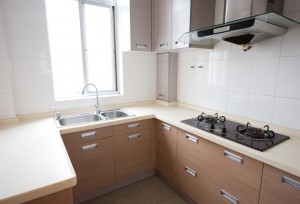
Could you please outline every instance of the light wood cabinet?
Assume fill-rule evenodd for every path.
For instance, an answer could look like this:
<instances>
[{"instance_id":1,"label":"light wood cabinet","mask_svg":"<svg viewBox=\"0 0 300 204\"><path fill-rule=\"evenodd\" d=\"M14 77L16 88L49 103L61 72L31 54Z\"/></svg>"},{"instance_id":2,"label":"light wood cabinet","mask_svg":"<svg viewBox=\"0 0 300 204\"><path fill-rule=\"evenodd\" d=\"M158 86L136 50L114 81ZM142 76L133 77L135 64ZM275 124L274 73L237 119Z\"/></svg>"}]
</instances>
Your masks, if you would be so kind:
<instances>
[{"instance_id":1,"label":"light wood cabinet","mask_svg":"<svg viewBox=\"0 0 300 204\"><path fill-rule=\"evenodd\" d=\"M131 50L134 51L151 51L152 41L152 35L151 26L152 18L151 14L152 10L151 0L130 0L130 20L131 46Z\"/></svg>"},{"instance_id":2,"label":"light wood cabinet","mask_svg":"<svg viewBox=\"0 0 300 204\"><path fill-rule=\"evenodd\" d=\"M77 178L77 185L73 187L73 195L75 199L85 194L95 190L112 184L115 182L114 173L114 160L113 137L112 127L111 126L107 127L65 134L61 135L64 142L73 166L75 170Z\"/></svg>"},{"instance_id":3,"label":"light wood cabinet","mask_svg":"<svg viewBox=\"0 0 300 204\"><path fill-rule=\"evenodd\" d=\"M155 131L155 124L154 120L146 120L137 122L114 126L114 138L115 160L115 175L116 181L120 181L147 171L154 169L154 151L153 143Z\"/></svg>"},{"instance_id":4,"label":"light wood cabinet","mask_svg":"<svg viewBox=\"0 0 300 204\"><path fill-rule=\"evenodd\" d=\"M156 167L159 171L162 174L171 181L175 183L176 177L176 156L177 146L176 148L177 142L177 128L161 121L157 120L156 127L157 152L156 161Z\"/></svg>"},{"instance_id":5,"label":"light wood cabinet","mask_svg":"<svg viewBox=\"0 0 300 204\"><path fill-rule=\"evenodd\" d=\"M163 100L170 102L173 102L177 100L177 64L178 54L176 53L158 53L157 56L157 98Z\"/></svg>"},{"instance_id":6,"label":"light wood cabinet","mask_svg":"<svg viewBox=\"0 0 300 204\"><path fill-rule=\"evenodd\" d=\"M259 204L298 204L300 203L300 178L292 175L288 173L271 166L264 164L263 174L262 181L260 197Z\"/></svg>"}]
</instances>

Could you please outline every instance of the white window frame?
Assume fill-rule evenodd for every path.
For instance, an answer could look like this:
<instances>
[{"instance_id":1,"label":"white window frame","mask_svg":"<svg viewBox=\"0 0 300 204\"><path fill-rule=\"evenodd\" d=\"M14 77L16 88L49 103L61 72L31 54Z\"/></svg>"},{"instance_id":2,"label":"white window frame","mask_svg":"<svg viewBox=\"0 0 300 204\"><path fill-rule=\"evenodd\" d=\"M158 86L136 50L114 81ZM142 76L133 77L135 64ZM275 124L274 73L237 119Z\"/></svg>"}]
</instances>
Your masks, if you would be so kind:
<instances>
[{"instance_id":1,"label":"white window frame","mask_svg":"<svg viewBox=\"0 0 300 204\"><path fill-rule=\"evenodd\" d=\"M90 83L88 77L87 51L86 44L85 20L84 9L84 5L87 4L91 5L98 6L106 7L110 9L112 23L113 23L112 27L113 39L112 46L113 44L113 51L112 55L113 63L113 73L114 83L114 87L112 90L98 91L100 95L114 95L119 93L118 88L117 57L116 36L116 25L115 6L115 2L110 0L106 1L100 0L78 0L79 6L80 30L81 34L82 56L83 68L83 72L84 84ZM94 93L97 92L93 89L87 89L88 93ZM101 76L99 76L100 81L101 80Z\"/></svg>"}]
</instances>

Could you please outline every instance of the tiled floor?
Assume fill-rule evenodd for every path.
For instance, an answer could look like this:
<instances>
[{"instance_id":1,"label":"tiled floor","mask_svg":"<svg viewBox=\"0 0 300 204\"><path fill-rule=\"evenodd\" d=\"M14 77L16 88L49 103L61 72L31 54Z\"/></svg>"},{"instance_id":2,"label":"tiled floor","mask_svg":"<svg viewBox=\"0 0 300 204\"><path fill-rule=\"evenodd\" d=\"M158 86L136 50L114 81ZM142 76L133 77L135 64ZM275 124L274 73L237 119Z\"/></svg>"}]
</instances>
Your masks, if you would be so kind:
<instances>
[{"instance_id":1,"label":"tiled floor","mask_svg":"<svg viewBox=\"0 0 300 204\"><path fill-rule=\"evenodd\" d=\"M85 202L85 204L188 204L184 199L180 197L180 195L173 190L163 181L157 176L154 176L138 182L117 190L102 196L96 198L89 201Z\"/></svg>"}]
</instances>

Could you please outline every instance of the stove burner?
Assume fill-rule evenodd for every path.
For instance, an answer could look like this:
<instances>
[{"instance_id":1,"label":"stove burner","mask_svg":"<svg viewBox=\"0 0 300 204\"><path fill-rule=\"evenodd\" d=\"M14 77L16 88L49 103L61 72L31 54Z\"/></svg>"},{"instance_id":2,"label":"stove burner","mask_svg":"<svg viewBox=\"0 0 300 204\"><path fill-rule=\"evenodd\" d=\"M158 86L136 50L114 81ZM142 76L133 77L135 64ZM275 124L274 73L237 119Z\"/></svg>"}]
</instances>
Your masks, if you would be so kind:
<instances>
[{"instance_id":1,"label":"stove burner","mask_svg":"<svg viewBox=\"0 0 300 204\"><path fill-rule=\"evenodd\" d=\"M201 122L209 123L213 125L216 123L224 123L226 120L227 119L223 116L218 117L218 113L215 113L214 117L213 115L205 115L205 114L203 111L202 114L198 116L198 120Z\"/></svg>"},{"instance_id":2,"label":"stove burner","mask_svg":"<svg viewBox=\"0 0 300 204\"><path fill-rule=\"evenodd\" d=\"M223 116L218 117L218 113L215 113L215 115L205 115L205 114L203 111L202 114L198 116L198 122L197 126L200 128L205 126L205 129L209 130L211 132L218 133L216 134L226 135L227 131L226 126L225 128L225 124L226 118Z\"/></svg>"},{"instance_id":3,"label":"stove burner","mask_svg":"<svg viewBox=\"0 0 300 204\"><path fill-rule=\"evenodd\" d=\"M237 128L238 135L241 135L239 136L250 138L254 140L270 140L274 138L275 134L273 131L269 130L269 126L267 125L266 125L263 127L268 129L264 130L259 128L250 127L251 124L248 122L246 127L243 125L238 125ZM239 139L238 136L237 139Z\"/></svg>"}]
</instances>

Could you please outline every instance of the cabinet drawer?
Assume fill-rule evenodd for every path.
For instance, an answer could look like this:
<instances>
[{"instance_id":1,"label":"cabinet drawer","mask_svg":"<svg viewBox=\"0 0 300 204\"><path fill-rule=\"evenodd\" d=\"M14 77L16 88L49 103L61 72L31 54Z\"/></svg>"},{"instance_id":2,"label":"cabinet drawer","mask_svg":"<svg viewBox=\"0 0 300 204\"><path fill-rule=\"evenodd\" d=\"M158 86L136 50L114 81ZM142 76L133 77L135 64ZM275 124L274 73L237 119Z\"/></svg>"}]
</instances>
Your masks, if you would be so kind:
<instances>
[{"instance_id":1,"label":"cabinet drawer","mask_svg":"<svg viewBox=\"0 0 300 204\"><path fill-rule=\"evenodd\" d=\"M281 204L285 203L292 204L299 204L300 202L300 178L295 176L273 167L268 165L264 164L264 166L262 182L260 198L260 204Z\"/></svg>"},{"instance_id":2,"label":"cabinet drawer","mask_svg":"<svg viewBox=\"0 0 300 204\"><path fill-rule=\"evenodd\" d=\"M114 134L119 134L128 133L130 132L137 131L154 127L155 123L154 124L154 119L149 119L147 120L138 121L124 124L122 124L113 126L113 130Z\"/></svg>"},{"instance_id":3,"label":"cabinet drawer","mask_svg":"<svg viewBox=\"0 0 300 204\"><path fill-rule=\"evenodd\" d=\"M219 161L216 161L218 165L221 170L217 176L219 181L217 181L221 188L230 193L238 198L241 203L258 203L261 182L263 163L231 150L225 148L217 153L219 157Z\"/></svg>"},{"instance_id":4,"label":"cabinet drawer","mask_svg":"<svg viewBox=\"0 0 300 204\"><path fill-rule=\"evenodd\" d=\"M111 137L113 134L111 125L110 127L106 127L102 128L94 129L83 131L65 134L62 134L62 138L64 142L65 145L68 145L81 143L90 141L98 139L103 138Z\"/></svg>"},{"instance_id":5,"label":"cabinet drawer","mask_svg":"<svg viewBox=\"0 0 300 204\"><path fill-rule=\"evenodd\" d=\"M183 157L178 156L177 161L176 163L177 167L176 171L177 175L176 183L179 188L187 195L195 201L197 201L199 196L200 196L199 191L199 189L201 182L199 178L202 176L199 176L201 173L198 166L197 166L192 162Z\"/></svg>"},{"instance_id":6,"label":"cabinet drawer","mask_svg":"<svg viewBox=\"0 0 300 204\"><path fill-rule=\"evenodd\" d=\"M122 180L154 168L154 163L152 153L152 129L143 130L129 133L115 135L115 176L117 181Z\"/></svg>"},{"instance_id":7,"label":"cabinet drawer","mask_svg":"<svg viewBox=\"0 0 300 204\"><path fill-rule=\"evenodd\" d=\"M171 125L162 121L157 120L156 126L157 130L157 134L169 135L176 136L177 136L177 127Z\"/></svg>"}]
</instances>

